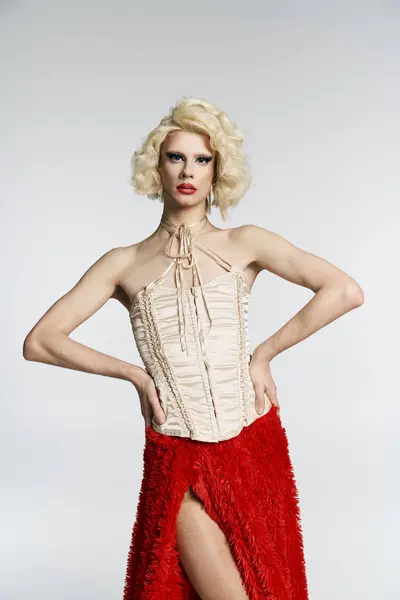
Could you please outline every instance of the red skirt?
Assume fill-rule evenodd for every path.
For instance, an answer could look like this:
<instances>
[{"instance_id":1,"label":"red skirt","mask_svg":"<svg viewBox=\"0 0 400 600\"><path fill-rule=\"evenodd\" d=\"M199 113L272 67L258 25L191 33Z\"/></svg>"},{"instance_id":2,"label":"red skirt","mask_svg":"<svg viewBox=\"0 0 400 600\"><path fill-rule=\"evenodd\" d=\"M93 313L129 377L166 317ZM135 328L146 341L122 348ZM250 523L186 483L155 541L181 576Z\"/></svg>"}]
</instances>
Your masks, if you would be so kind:
<instances>
[{"instance_id":1,"label":"red skirt","mask_svg":"<svg viewBox=\"0 0 400 600\"><path fill-rule=\"evenodd\" d=\"M298 496L286 435L277 409L274 405L267 413L242 430L236 437L216 443L199 441L157 433L151 426L145 427L145 445L143 455L143 476L129 553L123 600L194 600L199 598L181 565L175 542L175 522L185 492L190 485L196 496L201 500L208 515L217 522L228 540L249 600L307 600L308 596Z\"/></svg>"}]
</instances>

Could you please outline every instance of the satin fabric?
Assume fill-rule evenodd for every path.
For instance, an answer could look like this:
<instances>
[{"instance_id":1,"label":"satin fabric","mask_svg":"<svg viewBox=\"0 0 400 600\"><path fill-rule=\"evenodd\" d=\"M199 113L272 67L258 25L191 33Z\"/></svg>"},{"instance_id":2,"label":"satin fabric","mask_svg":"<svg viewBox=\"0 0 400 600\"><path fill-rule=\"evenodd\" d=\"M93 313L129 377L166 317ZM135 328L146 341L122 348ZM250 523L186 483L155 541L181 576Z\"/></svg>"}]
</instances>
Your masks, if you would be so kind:
<instances>
[{"instance_id":1,"label":"satin fabric","mask_svg":"<svg viewBox=\"0 0 400 600\"><path fill-rule=\"evenodd\" d=\"M195 440L217 442L234 437L244 428L269 411L270 403L266 398L264 411L260 416L255 409L255 393L249 372L250 352L248 337L248 305L250 290L240 269L233 267L221 275L203 284L203 294L198 287L181 290L185 314L190 317L187 331L187 352L182 351L179 329L177 305L177 290L158 282L139 292L133 302L130 313L132 328L137 348L147 371L152 375L159 393L160 402L166 416L164 424L157 424L153 417L152 426L155 431L169 435L191 438ZM194 433L184 420L178 399L183 404ZM211 328L203 297L204 293L212 318ZM152 346L153 328L157 329L156 349ZM159 367L166 363L169 373L167 377ZM153 318L151 324L145 317L150 310ZM199 334L199 327L204 333L204 339Z\"/></svg>"}]
</instances>

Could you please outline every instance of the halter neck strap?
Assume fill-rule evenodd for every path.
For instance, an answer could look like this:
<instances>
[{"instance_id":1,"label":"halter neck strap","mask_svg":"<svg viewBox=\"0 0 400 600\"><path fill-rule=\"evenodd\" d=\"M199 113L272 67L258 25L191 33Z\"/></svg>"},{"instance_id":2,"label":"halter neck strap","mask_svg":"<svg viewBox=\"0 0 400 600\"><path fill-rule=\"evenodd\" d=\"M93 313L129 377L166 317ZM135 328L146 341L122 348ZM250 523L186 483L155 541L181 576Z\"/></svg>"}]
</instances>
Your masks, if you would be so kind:
<instances>
[{"instance_id":1,"label":"halter neck strap","mask_svg":"<svg viewBox=\"0 0 400 600\"><path fill-rule=\"evenodd\" d=\"M197 235L203 231L209 221L206 214L202 219L191 223L185 222L178 225L173 224L163 217L161 218L160 225L172 234L169 241L166 251L167 254L176 265L175 272L175 280L178 291L178 308L181 348L188 352L186 318L183 300L183 269L192 269L193 279L193 285L200 287L209 320L212 321L203 288L202 281L194 252L194 240ZM178 237L179 243L179 248L176 254L172 254L172 245L175 237ZM192 227L204 222L204 226L197 231L193 232ZM184 264L184 260L188 261L187 265Z\"/></svg>"}]
</instances>

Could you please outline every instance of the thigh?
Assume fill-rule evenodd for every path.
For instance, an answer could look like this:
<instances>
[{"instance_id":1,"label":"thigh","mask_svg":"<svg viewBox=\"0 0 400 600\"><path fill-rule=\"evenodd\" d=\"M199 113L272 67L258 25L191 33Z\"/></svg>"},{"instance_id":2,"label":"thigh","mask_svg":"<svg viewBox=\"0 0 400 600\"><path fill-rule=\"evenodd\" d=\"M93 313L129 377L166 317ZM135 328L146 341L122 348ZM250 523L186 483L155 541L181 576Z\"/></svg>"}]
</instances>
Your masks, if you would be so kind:
<instances>
[{"instance_id":1,"label":"thigh","mask_svg":"<svg viewBox=\"0 0 400 600\"><path fill-rule=\"evenodd\" d=\"M240 574L231 552L228 540L216 522L207 514L201 501L195 495L190 487L186 492L177 517L176 528L176 537L177 547L182 565L195 590L200 596L202 600L247 600L248 596L245 591Z\"/></svg>"}]
</instances>

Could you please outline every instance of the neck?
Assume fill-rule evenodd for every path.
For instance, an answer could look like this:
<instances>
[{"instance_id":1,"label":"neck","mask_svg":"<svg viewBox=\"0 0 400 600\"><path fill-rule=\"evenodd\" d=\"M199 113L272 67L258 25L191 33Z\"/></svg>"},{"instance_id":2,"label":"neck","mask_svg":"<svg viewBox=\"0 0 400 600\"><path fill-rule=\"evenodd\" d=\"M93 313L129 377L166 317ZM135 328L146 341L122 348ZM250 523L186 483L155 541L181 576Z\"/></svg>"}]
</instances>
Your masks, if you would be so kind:
<instances>
[{"instance_id":1,"label":"neck","mask_svg":"<svg viewBox=\"0 0 400 600\"><path fill-rule=\"evenodd\" d=\"M206 214L204 210L192 210L170 211L164 209L163 213L160 221L168 223L173 226L177 227L183 224L189 226L193 225L194 226L201 223L205 223L208 219Z\"/></svg>"},{"instance_id":2,"label":"neck","mask_svg":"<svg viewBox=\"0 0 400 600\"><path fill-rule=\"evenodd\" d=\"M187 221L183 221L180 223L171 222L162 215L160 223L160 227L166 229L170 234L174 234L173 237L178 234L178 237L185 236L190 229L190 231L192 236L196 236L201 232L205 230L209 222L207 216L205 215L200 219L196 221L189 222ZM179 236L179 232L182 234Z\"/></svg>"}]
</instances>

